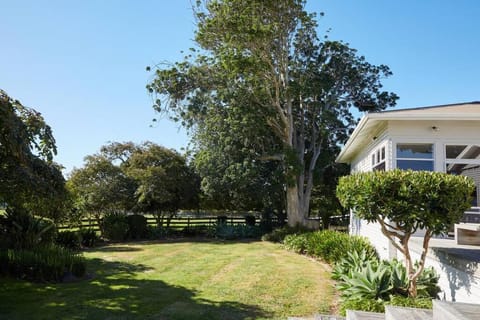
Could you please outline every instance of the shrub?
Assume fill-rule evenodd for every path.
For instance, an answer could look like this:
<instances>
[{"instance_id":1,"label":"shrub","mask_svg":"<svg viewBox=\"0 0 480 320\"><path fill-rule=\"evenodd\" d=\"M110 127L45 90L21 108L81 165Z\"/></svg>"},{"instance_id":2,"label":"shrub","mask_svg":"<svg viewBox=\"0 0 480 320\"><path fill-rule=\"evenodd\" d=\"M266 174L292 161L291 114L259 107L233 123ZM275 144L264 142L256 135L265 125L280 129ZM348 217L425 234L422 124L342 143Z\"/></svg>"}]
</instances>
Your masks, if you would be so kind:
<instances>
[{"instance_id":1,"label":"shrub","mask_svg":"<svg viewBox=\"0 0 480 320\"><path fill-rule=\"evenodd\" d=\"M220 215L222 216L217 216L217 225L226 224L227 224L228 217L224 215Z\"/></svg>"},{"instance_id":2,"label":"shrub","mask_svg":"<svg viewBox=\"0 0 480 320\"><path fill-rule=\"evenodd\" d=\"M2 268L1 269L4 273L21 279L25 279L33 281L52 281L57 282L61 281L66 273L71 273L78 277L84 276L86 269L86 264L84 258L79 254L67 249L54 245L38 246L35 250L15 249L8 249L0 255Z\"/></svg>"},{"instance_id":3,"label":"shrub","mask_svg":"<svg viewBox=\"0 0 480 320\"><path fill-rule=\"evenodd\" d=\"M294 234L285 238L286 247L300 253L304 253L324 260L329 263L333 263L338 261L347 256L349 252L360 252L364 250L366 254L376 256L377 254L375 248L364 238L356 236L351 236L347 234L331 230L321 230L323 231L310 232L299 234Z\"/></svg>"},{"instance_id":4,"label":"shrub","mask_svg":"<svg viewBox=\"0 0 480 320\"><path fill-rule=\"evenodd\" d=\"M308 234L290 234L285 236L283 243L286 249L289 250L293 251L297 253L302 254L306 253L306 251L308 243Z\"/></svg>"},{"instance_id":5,"label":"shrub","mask_svg":"<svg viewBox=\"0 0 480 320\"><path fill-rule=\"evenodd\" d=\"M56 227L52 220L45 218L34 216L22 209L7 208L5 216L0 216L0 233L2 234L1 245L4 248L9 248L28 249L40 245L50 244L54 242L56 233Z\"/></svg>"},{"instance_id":6,"label":"shrub","mask_svg":"<svg viewBox=\"0 0 480 320\"><path fill-rule=\"evenodd\" d=\"M87 229L81 229L80 228L79 233L81 237L81 242L82 246L87 247L94 247L99 240L99 238L95 230L89 228Z\"/></svg>"},{"instance_id":7,"label":"shrub","mask_svg":"<svg viewBox=\"0 0 480 320\"><path fill-rule=\"evenodd\" d=\"M391 277L391 268L387 265L383 263L375 264L371 263L367 263L367 266L358 271L352 271L351 275L343 278L338 287L342 292L343 296L353 300L360 299L387 300L392 290Z\"/></svg>"},{"instance_id":8,"label":"shrub","mask_svg":"<svg viewBox=\"0 0 480 320\"><path fill-rule=\"evenodd\" d=\"M68 231L62 231L57 233L56 242L59 245L65 248L73 250L77 250L80 249L82 240L80 235L78 232L74 231L66 230Z\"/></svg>"},{"instance_id":9,"label":"shrub","mask_svg":"<svg viewBox=\"0 0 480 320\"><path fill-rule=\"evenodd\" d=\"M148 225L147 228L147 235L148 239L152 239L153 240L158 239L162 239L167 237L171 234L171 230L168 228L163 227L159 226L152 226Z\"/></svg>"},{"instance_id":10,"label":"shrub","mask_svg":"<svg viewBox=\"0 0 480 320\"><path fill-rule=\"evenodd\" d=\"M344 208L354 208L356 216L369 222L379 222L382 231L406 258L405 263L410 283L408 288L410 296L415 297L417 293L417 281L418 274L414 272L414 264L411 258L409 242L402 240L407 239L418 230L423 229L425 233L423 240L423 248L419 265L424 267L428 244L432 236L447 232L453 223L458 222L465 212L471 205L471 195L475 188L474 182L470 177L454 175L438 172L403 170L392 170L357 173L340 178L337 188L337 195ZM392 224L396 226L395 232L390 231L387 226Z\"/></svg>"},{"instance_id":11,"label":"shrub","mask_svg":"<svg viewBox=\"0 0 480 320\"><path fill-rule=\"evenodd\" d=\"M432 309L432 298L415 298L400 296L391 296L389 301L370 299L372 298L350 299L346 300L342 302L340 309L340 314L345 317L346 313L346 310L358 310L363 311L383 313L386 305L390 305L402 307L419 308L428 309Z\"/></svg>"},{"instance_id":12,"label":"shrub","mask_svg":"<svg viewBox=\"0 0 480 320\"><path fill-rule=\"evenodd\" d=\"M391 305L403 307L418 308L428 309L432 309L432 298L428 297L419 297L415 298L400 296L391 296L390 300L384 304L389 305Z\"/></svg>"},{"instance_id":13,"label":"shrub","mask_svg":"<svg viewBox=\"0 0 480 320\"><path fill-rule=\"evenodd\" d=\"M129 229L129 237L133 239L141 239L146 237L147 235L147 220L143 215L133 214L135 215L131 215L127 216L127 220Z\"/></svg>"},{"instance_id":14,"label":"shrub","mask_svg":"<svg viewBox=\"0 0 480 320\"><path fill-rule=\"evenodd\" d=\"M108 213L103 219L102 223L102 227L104 234L108 239L116 241L120 241L126 239L128 235L129 230L129 226L126 215L119 213Z\"/></svg>"},{"instance_id":15,"label":"shrub","mask_svg":"<svg viewBox=\"0 0 480 320\"><path fill-rule=\"evenodd\" d=\"M346 314L346 310L359 310L363 311L383 313L385 310L384 301L364 298L365 299L354 299L343 301L340 308L340 314L344 317Z\"/></svg>"},{"instance_id":16,"label":"shrub","mask_svg":"<svg viewBox=\"0 0 480 320\"><path fill-rule=\"evenodd\" d=\"M198 236L209 236L214 237L215 233L215 232L210 229L214 229L215 228L204 225L197 225L195 226L191 226L183 228L182 233L185 236L195 237Z\"/></svg>"},{"instance_id":17,"label":"shrub","mask_svg":"<svg viewBox=\"0 0 480 320\"><path fill-rule=\"evenodd\" d=\"M256 217L253 215L246 215L245 218L245 224L248 226L255 226L256 222Z\"/></svg>"},{"instance_id":18,"label":"shrub","mask_svg":"<svg viewBox=\"0 0 480 320\"><path fill-rule=\"evenodd\" d=\"M307 232L307 230L299 226L295 227L283 226L285 227L278 228L269 233L263 235L262 238L263 241L268 241L272 242L281 243L283 242L285 237L290 234L298 234L302 233Z\"/></svg>"},{"instance_id":19,"label":"shrub","mask_svg":"<svg viewBox=\"0 0 480 320\"><path fill-rule=\"evenodd\" d=\"M243 239L253 238L257 238L261 236L261 230L259 226L231 225L221 224L216 226L215 231L215 237L226 240Z\"/></svg>"},{"instance_id":20,"label":"shrub","mask_svg":"<svg viewBox=\"0 0 480 320\"><path fill-rule=\"evenodd\" d=\"M374 254L365 250L358 251L354 250L355 251L348 252L347 255L336 262L332 271L332 278L336 280L340 280L346 277L352 277L352 272L357 272L365 268L367 264L371 264L378 263L378 257Z\"/></svg>"}]
</instances>

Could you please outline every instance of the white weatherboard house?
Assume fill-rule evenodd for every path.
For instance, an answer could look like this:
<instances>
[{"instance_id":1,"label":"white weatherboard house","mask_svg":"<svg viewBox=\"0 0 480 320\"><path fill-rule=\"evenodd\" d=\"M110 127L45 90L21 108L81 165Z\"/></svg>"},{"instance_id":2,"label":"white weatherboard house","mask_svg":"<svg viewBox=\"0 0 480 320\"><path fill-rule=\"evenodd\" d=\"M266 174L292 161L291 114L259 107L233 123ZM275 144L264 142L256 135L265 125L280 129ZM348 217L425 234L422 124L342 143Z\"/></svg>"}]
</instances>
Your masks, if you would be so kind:
<instances>
[{"instance_id":1,"label":"white weatherboard house","mask_svg":"<svg viewBox=\"0 0 480 320\"><path fill-rule=\"evenodd\" d=\"M439 171L473 178L477 187L475 192L472 211L465 214L463 221L469 224L459 224L475 235L480 219L478 208L480 201L480 102L466 103L368 113L361 120L337 158L337 162L350 164L352 173L379 170L406 169ZM431 239L426 264L434 267L441 276L439 283L443 291L440 297L447 300L470 303L480 301L480 245L459 245L457 239L444 238ZM350 221L350 234L368 237L375 246L383 259L397 257L396 250L382 233L379 224L359 220L352 211ZM413 238L411 245L413 259L419 259L421 248L420 238ZM480 240L480 231L477 232Z\"/></svg>"}]
</instances>

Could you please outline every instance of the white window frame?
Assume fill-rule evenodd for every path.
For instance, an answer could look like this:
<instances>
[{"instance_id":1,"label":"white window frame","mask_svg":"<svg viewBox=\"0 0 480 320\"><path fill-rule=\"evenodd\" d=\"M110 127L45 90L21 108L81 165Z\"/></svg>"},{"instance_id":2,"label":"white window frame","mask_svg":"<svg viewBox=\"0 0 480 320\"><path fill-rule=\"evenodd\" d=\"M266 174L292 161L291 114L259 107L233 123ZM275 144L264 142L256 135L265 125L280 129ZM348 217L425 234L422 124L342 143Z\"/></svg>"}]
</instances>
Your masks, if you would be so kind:
<instances>
[{"instance_id":1,"label":"white window frame","mask_svg":"<svg viewBox=\"0 0 480 320\"><path fill-rule=\"evenodd\" d=\"M407 139L405 140L399 140L394 142L393 145L393 150L394 154L393 161L393 168L398 168L397 163L398 160L415 161L420 161L431 162L432 164L432 171L436 171L437 167L436 162L436 151L437 145L435 141L412 141ZM397 153L398 145L431 145L432 147L432 158L399 158Z\"/></svg>"}]
</instances>

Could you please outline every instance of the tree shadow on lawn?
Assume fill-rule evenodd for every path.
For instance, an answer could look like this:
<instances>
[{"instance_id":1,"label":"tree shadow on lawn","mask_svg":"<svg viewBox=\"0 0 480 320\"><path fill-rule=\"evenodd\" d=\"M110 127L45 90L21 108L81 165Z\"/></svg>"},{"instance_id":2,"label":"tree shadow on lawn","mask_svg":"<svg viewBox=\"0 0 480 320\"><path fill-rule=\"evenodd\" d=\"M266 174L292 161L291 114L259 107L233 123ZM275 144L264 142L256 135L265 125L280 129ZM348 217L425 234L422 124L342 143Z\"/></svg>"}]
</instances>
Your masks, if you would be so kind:
<instances>
[{"instance_id":1,"label":"tree shadow on lawn","mask_svg":"<svg viewBox=\"0 0 480 320\"><path fill-rule=\"evenodd\" d=\"M90 270L95 270L95 276L92 280L73 283L53 284L32 284L27 282L10 280L0 282L0 319L152 319L224 319L228 320L266 318L270 318L272 314L254 305L248 305L232 301L214 301L198 298L195 291L182 287L169 284L159 280L136 279L137 275L152 269L142 265L137 265L121 262L111 262L100 259L93 259L89 261Z\"/></svg>"}]
</instances>

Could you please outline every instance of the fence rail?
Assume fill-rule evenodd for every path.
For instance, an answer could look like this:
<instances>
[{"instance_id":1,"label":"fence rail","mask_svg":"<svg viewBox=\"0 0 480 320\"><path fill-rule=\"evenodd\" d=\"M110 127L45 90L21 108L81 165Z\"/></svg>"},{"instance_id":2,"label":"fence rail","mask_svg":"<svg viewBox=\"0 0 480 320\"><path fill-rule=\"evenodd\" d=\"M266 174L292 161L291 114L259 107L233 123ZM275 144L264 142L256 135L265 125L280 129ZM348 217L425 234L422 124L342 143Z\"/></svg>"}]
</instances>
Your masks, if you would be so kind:
<instances>
[{"instance_id":1,"label":"fence rail","mask_svg":"<svg viewBox=\"0 0 480 320\"><path fill-rule=\"evenodd\" d=\"M176 230L181 230L186 228L201 227L210 227L216 225L218 220L217 216L207 216L205 217L175 217L171 219L170 224L170 228ZM80 225L62 225L58 226L58 230L75 229L80 227L85 228L90 228L95 230L99 230L99 226L97 222L93 219L82 219ZM227 217L226 222L229 225L246 225L245 217L240 217ZM152 217L146 217L147 225L156 226L157 222L156 218ZM271 219L274 224L278 223L278 219ZM256 224L260 223L260 219L256 218ZM166 218L163 221L163 226L166 226Z\"/></svg>"}]
</instances>

